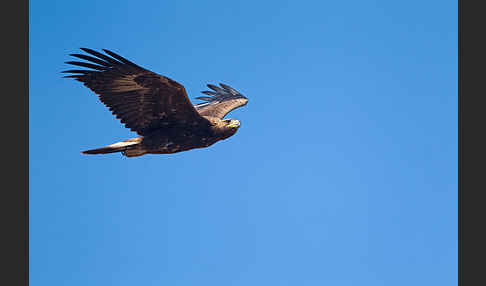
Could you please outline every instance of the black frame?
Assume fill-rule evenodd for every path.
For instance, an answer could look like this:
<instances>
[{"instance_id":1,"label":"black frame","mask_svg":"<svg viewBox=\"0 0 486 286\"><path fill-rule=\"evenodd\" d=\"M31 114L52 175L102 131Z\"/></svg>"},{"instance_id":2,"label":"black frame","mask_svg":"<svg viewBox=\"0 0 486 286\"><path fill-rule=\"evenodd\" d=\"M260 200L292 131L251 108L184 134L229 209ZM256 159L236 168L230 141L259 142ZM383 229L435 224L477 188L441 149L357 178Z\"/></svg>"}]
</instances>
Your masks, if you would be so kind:
<instances>
[{"instance_id":1,"label":"black frame","mask_svg":"<svg viewBox=\"0 0 486 286\"><path fill-rule=\"evenodd\" d=\"M29 51L28 47L29 35L28 25L29 21L28 12L28 1L22 1L4 2L3 14L0 18L3 35L2 48L2 84L7 90L3 92L2 101L3 112L1 112L3 125L1 145L3 169L2 179L3 183L0 193L0 219L1 233L0 238L2 245L0 285L28 285L28 273L29 269L28 258L29 248L28 237L29 233L28 222L29 212L28 191L29 183L28 154L29 150L28 139L29 134L28 125L29 115L28 110L29 88L28 73L29 67L28 63Z\"/></svg>"},{"instance_id":2,"label":"black frame","mask_svg":"<svg viewBox=\"0 0 486 286\"><path fill-rule=\"evenodd\" d=\"M458 13L458 87L459 91L458 104L459 135L458 148L458 245L458 279L459 285L486 285L486 280L483 274L485 265L484 261L485 253L484 243L486 240L486 236L483 231L484 225L482 218L486 217L484 203L484 192L486 188L483 164L486 160L486 140L484 136L484 125L486 121L486 114L485 110L486 105L484 84L486 60L485 54L486 48L483 33L486 22L484 16L485 6L483 1L459 0Z\"/></svg>"}]
</instances>

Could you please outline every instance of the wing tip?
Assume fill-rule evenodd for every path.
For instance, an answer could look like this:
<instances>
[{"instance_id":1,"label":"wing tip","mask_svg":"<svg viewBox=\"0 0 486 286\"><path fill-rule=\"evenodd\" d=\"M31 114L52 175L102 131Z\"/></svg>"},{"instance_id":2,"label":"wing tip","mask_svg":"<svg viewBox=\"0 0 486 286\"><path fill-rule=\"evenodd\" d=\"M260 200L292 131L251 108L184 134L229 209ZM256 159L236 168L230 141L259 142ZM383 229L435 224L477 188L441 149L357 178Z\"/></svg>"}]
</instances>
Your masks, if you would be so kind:
<instances>
[{"instance_id":1,"label":"wing tip","mask_svg":"<svg viewBox=\"0 0 486 286\"><path fill-rule=\"evenodd\" d=\"M246 98L245 96L235 89L228 85L223 83L219 83L220 87L217 86L213 84L207 84L208 88L209 88L214 91L202 91L203 94L212 95L216 98L218 98L223 99L221 98L237 97Z\"/></svg>"}]
</instances>

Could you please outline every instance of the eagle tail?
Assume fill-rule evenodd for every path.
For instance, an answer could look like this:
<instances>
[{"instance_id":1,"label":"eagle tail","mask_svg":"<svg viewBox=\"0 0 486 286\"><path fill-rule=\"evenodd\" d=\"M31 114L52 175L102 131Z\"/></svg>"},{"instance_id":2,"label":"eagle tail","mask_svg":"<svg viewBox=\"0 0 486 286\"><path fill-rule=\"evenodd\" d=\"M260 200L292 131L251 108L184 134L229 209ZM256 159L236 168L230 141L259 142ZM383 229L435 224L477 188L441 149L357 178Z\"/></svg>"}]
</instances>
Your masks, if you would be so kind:
<instances>
[{"instance_id":1,"label":"eagle tail","mask_svg":"<svg viewBox=\"0 0 486 286\"><path fill-rule=\"evenodd\" d=\"M136 148L136 146L140 144L142 138L133 138L135 139L131 139L124 141L118 142L104 147L83 151L80 153L85 154L104 154L120 152L124 152L131 149Z\"/></svg>"}]
</instances>

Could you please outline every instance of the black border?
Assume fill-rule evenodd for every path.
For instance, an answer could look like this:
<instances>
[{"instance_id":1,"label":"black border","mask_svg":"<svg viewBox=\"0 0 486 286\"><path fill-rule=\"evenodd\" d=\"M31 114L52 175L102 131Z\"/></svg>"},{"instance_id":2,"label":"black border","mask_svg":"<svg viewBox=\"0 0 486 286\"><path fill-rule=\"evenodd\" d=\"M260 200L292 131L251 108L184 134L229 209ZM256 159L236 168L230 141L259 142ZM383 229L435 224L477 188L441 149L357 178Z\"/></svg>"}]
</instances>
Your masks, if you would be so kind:
<instances>
[{"instance_id":1,"label":"black border","mask_svg":"<svg viewBox=\"0 0 486 286\"><path fill-rule=\"evenodd\" d=\"M0 285L28 285L29 281L28 273L29 269L28 258L29 253L28 234L28 220L29 216L28 201L28 186L29 182L28 171L28 135L28 107L29 88L28 73L28 60L29 52L28 48L29 34L28 0L22 1L12 1L3 3L2 15L0 22L2 29L2 84L2 110L1 114L2 126L1 154L3 166L2 179L3 183L0 192L0 223L1 231L0 239L2 246L0 276Z\"/></svg>"},{"instance_id":2,"label":"black border","mask_svg":"<svg viewBox=\"0 0 486 286\"><path fill-rule=\"evenodd\" d=\"M486 237L484 219L486 215L485 183L486 141L485 137L486 111L486 74L485 70L486 64L486 48L484 32L486 25L486 20L484 16L486 9L485 1L459 0L458 7L458 86L458 128L458 153L458 269L459 273L458 278L459 285L486 285L486 279L484 274L486 253L485 249Z\"/></svg>"}]
</instances>

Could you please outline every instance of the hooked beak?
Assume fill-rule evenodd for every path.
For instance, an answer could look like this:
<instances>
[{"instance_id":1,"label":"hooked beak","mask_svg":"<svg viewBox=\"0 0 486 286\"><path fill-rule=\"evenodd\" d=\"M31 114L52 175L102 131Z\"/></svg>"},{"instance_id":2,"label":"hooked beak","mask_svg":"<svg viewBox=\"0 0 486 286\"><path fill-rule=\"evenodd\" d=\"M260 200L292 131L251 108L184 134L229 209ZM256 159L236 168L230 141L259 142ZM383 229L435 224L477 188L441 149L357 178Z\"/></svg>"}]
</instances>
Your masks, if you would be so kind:
<instances>
[{"instance_id":1,"label":"hooked beak","mask_svg":"<svg viewBox=\"0 0 486 286\"><path fill-rule=\"evenodd\" d=\"M232 120L230 124L227 126L232 127L238 128L239 126L240 128L240 122L237 120Z\"/></svg>"}]
</instances>

